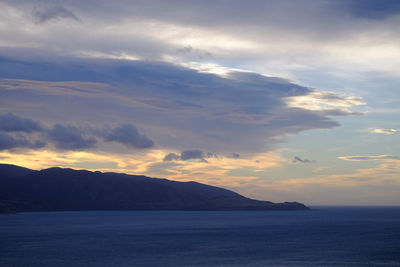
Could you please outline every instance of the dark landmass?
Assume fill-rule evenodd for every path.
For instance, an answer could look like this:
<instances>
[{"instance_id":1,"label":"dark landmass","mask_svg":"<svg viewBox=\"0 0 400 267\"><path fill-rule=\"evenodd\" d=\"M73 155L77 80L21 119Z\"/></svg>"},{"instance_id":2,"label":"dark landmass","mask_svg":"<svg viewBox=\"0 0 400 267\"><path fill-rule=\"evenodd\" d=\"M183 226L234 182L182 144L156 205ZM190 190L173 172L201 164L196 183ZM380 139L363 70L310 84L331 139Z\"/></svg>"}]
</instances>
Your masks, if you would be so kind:
<instances>
[{"instance_id":1,"label":"dark landmass","mask_svg":"<svg viewBox=\"0 0 400 267\"><path fill-rule=\"evenodd\" d=\"M195 182L181 182L135 175L130 175L119 173L107 173L59 168L51 168L38 171L12 165L0 164L0 212L55 211L109 210L306 210L310 209L301 203L293 202L275 203L250 199L232 191L221 188Z\"/></svg>"}]
</instances>

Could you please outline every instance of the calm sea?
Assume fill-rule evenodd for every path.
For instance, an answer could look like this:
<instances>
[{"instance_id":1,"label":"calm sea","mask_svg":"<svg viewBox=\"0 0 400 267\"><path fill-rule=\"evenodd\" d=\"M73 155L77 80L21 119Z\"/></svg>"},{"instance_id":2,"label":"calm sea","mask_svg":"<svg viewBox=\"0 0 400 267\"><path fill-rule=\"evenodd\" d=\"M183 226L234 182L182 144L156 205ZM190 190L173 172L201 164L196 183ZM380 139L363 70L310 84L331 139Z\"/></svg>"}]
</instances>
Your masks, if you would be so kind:
<instances>
[{"instance_id":1,"label":"calm sea","mask_svg":"<svg viewBox=\"0 0 400 267\"><path fill-rule=\"evenodd\" d=\"M0 215L0 266L27 267L31 266L84 267L97 266L101 267L124 266L400 266L400 207L314 207L314 211L247 211L219 212L155 211L113 211L26 213Z\"/></svg>"}]
</instances>

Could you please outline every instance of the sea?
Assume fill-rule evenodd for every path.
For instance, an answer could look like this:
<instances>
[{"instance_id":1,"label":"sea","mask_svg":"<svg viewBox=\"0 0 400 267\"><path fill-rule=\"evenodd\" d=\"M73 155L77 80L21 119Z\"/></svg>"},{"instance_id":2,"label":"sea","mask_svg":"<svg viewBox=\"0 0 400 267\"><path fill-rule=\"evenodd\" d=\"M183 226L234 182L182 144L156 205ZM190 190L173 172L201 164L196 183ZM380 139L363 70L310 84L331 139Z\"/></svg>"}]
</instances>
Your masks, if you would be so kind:
<instances>
[{"instance_id":1,"label":"sea","mask_svg":"<svg viewBox=\"0 0 400 267\"><path fill-rule=\"evenodd\" d=\"M74 212L42 212L7 214L0 215L0 267L41 267L45 266L66 267L80 266L84 267L143 266L329 266L400 266L400 207L321 207L311 207L312 211L96 211Z\"/></svg>"}]
</instances>

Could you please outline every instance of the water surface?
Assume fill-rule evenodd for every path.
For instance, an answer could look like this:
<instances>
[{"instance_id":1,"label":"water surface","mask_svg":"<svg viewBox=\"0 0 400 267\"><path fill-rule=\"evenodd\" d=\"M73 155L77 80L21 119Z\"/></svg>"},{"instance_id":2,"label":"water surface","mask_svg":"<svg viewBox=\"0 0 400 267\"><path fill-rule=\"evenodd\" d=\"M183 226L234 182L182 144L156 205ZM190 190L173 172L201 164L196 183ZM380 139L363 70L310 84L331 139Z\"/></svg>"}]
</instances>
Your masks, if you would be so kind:
<instances>
[{"instance_id":1,"label":"water surface","mask_svg":"<svg viewBox=\"0 0 400 267\"><path fill-rule=\"evenodd\" d=\"M102 267L123 266L316 266L400 266L400 207L314 207L313 211L165 211L113 211L25 213L0 215L0 266L26 267L33 266L83 266L87 267L96 266Z\"/></svg>"}]
</instances>

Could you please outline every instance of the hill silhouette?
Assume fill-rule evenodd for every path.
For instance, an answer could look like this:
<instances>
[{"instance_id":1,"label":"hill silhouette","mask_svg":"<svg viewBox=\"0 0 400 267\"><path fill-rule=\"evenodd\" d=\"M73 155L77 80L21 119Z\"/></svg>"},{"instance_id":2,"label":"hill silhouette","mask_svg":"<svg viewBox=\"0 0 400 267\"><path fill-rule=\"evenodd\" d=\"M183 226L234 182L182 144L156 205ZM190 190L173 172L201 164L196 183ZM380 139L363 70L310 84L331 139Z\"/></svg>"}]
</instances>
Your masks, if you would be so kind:
<instances>
[{"instance_id":1,"label":"hill silhouette","mask_svg":"<svg viewBox=\"0 0 400 267\"><path fill-rule=\"evenodd\" d=\"M129 175L121 173L107 173L68 169L55 167L38 171L12 165L0 164L0 211L5 212L40 211L104 210L305 210L309 208L300 203L294 202L274 203L267 201L261 201L247 198L235 192L221 188L195 182L180 182L137 175Z\"/></svg>"}]
</instances>

